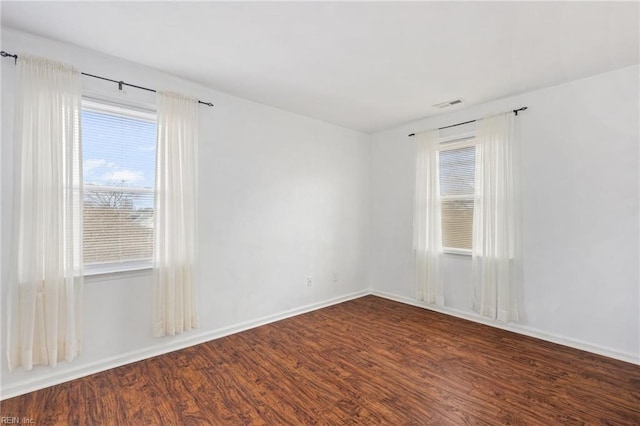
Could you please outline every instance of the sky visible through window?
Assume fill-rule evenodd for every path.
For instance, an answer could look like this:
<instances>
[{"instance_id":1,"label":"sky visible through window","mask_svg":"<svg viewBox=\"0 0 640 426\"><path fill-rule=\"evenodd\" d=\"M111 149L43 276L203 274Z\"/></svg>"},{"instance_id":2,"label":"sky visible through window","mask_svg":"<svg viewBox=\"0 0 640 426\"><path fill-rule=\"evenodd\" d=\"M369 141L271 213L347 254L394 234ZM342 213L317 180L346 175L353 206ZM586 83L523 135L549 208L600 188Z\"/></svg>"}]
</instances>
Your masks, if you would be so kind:
<instances>
[{"instance_id":1,"label":"sky visible through window","mask_svg":"<svg viewBox=\"0 0 640 426\"><path fill-rule=\"evenodd\" d=\"M126 116L88 110L83 110L82 114L83 164L83 180L86 190L94 185L153 189L155 176L156 136L156 122Z\"/></svg>"},{"instance_id":2,"label":"sky visible through window","mask_svg":"<svg viewBox=\"0 0 640 426\"><path fill-rule=\"evenodd\" d=\"M474 191L475 173L475 146L467 147L443 151L439 153L440 173L440 188L442 196L469 195L473 195Z\"/></svg>"}]
</instances>

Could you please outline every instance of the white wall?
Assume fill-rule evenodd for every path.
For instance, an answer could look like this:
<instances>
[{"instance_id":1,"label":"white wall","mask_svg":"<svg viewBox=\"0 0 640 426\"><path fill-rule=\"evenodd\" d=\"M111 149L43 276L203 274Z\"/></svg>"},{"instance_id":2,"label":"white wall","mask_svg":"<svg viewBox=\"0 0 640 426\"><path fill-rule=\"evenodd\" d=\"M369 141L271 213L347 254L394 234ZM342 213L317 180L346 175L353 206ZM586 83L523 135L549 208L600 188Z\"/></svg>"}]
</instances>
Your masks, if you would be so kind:
<instances>
[{"instance_id":1,"label":"white wall","mask_svg":"<svg viewBox=\"0 0 640 426\"><path fill-rule=\"evenodd\" d=\"M369 279L372 290L407 302L412 299L413 267L411 246L412 204L414 181L414 141L406 134L461 122L527 105L530 109L519 115L522 133L523 209L524 231L524 283L520 295L523 317L520 325L512 325L507 328L640 363L639 196L639 66L634 66L562 85L520 95L411 123L372 136L372 245ZM473 318L470 257L447 255L445 262L445 311Z\"/></svg>"},{"instance_id":2,"label":"white wall","mask_svg":"<svg viewBox=\"0 0 640 426\"><path fill-rule=\"evenodd\" d=\"M71 364L62 363L55 369L40 366L29 372L7 372L5 329L3 325L1 371L2 398L119 364L208 339L267 321L361 294L367 290L367 264L370 199L370 148L367 135L221 93L145 67L84 49L5 29L2 33L2 49L15 53L26 52L53 58L73 64L83 71L154 88L178 91L215 103L215 108L200 108L200 237L199 302L201 325L197 331L173 338L153 339L150 333L151 309L151 281L149 272L120 275L107 280L88 280L85 286L85 344L83 353ZM4 59L2 63L2 128L1 165L2 301L6 301L8 263L10 254L12 150L13 103L15 67L12 60ZM126 96L118 93L116 85L85 77L83 83L88 91L150 103L154 102L153 94L129 88ZM313 275L313 286L307 287L305 278ZM338 282L333 281L333 272L338 273Z\"/></svg>"}]
</instances>

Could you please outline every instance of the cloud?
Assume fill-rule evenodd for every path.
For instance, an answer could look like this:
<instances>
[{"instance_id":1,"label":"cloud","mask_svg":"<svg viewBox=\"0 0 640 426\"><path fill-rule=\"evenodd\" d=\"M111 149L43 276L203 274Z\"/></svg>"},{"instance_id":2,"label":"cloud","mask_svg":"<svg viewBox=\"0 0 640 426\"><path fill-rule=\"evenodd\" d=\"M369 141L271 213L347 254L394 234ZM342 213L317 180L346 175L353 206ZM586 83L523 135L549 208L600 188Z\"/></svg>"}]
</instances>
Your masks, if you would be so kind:
<instances>
[{"instance_id":1,"label":"cloud","mask_svg":"<svg viewBox=\"0 0 640 426\"><path fill-rule=\"evenodd\" d=\"M83 162L84 172L84 183L91 185L115 185L126 184L125 186L135 185L145 181L145 175L143 171L139 170L133 170L122 168L113 162L109 162L104 159L90 159Z\"/></svg>"},{"instance_id":2,"label":"cloud","mask_svg":"<svg viewBox=\"0 0 640 426\"><path fill-rule=\"evenodd\" d=\"M112 182L119 183L121 182L130 184L139 182L144 181L144 175L142 171L138 171L123 169L118 170L114 170L107 173L102 176L102 180L106 182Z\"/></svg>"},{"instance_id":3,"label":"cloud","mask_svg":"<svg viewBox=\"0 0 640 426\"><path fill-rule=\"evenodd\" d=\"M90 174L96 169L103 167L107 164L106 160L102 159L91 159L89 160L85 160L83 163L83 169L84 173Z\"/></svg>"}]
</instances>

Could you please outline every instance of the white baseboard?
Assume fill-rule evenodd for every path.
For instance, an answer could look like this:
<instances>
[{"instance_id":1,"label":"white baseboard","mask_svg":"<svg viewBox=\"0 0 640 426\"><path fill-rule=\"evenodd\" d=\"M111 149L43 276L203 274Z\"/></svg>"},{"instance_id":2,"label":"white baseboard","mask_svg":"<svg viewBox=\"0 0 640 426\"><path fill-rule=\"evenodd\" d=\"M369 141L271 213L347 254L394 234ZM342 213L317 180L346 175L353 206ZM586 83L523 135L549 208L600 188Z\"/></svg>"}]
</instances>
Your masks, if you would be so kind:
<instances>
[{"instance_id":1,"label":"white baseboard","mask_svg":"<svg viewBox=\"0 0 640 426\"><path fill-rule=\"evenodd\" d=\"M441 307L427 304L417 300L385 292L375 290L371 290L370 294L402 303L426 309L505 330L562 345L608 357L635 364L640 365L640 354L634 354L592 344L575 339L566 337L543 331L524 325L509 323L505 324L482 317L476 314L446 307Z\"/></svg>"},{"instance_id":2,"label":"white baseboard","mask_svg":"<svg viewBox=\"0 0 640 426\"><path fill-rule=\"evenodd\" d=\"M640 355L623 352L542 331L525 326L511 323L505 324L487 319L475 314L450 308L428 305L415 299L375 290L363 290L320 302L307 305L239 324L229 327L199 333L195 332L187 333L181 340L175 340L168 344L160 344L140 350L127 352L119 355L58 372L52 369L51 373L40 375L35 378L14 383L1 390L0 400L6 399L125 365L199 344L291 317L368 295L372 295L468 320L581 350L640 365Z\"/></svg>"},{"instance_id":3,"label":"white baseboard","mask_svg":"<svg viewBox=\"0 0 640 426\"><path fill-rule=\"evenodd\" d=\"M363 290L327 300L284 311L276 314L245 322L229 327L197 333L197 331L184 334L184 338L173 341L169 344L160 344L140 350L132 351L119 355L58 372L52 369L51 373L39 375L35 378L18 382L5 387L1 391L0 400L3 400L69 381L114 368L149 358L189 347L267 324L361 297L371 293L367 290Z\"/></svg>"}]
</instances>

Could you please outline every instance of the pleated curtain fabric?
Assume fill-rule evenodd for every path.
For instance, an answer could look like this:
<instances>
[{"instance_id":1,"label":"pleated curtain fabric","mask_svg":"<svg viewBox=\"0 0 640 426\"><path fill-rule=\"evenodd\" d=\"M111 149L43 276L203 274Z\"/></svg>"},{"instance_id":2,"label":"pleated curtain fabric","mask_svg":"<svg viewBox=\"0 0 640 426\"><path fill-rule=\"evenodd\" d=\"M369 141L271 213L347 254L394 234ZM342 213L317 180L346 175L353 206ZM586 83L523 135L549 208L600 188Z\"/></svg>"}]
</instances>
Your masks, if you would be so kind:
<instances>
[{"instance_id":1,"label":"pleated curtain fabric","mask_svg":"<svg viewBox=\"0 0 640 426\"><path fill-rule=\"evenodd\" d=\"M197 218L198 100L172 93L160 92L157 95L157 126L156 193L154 207L154 232L153 279L154 283L153 324L153 335L157 337L182 333L198 326L198 319L196 294Z\"/></svg>"},{"instance_id":2,"label":"pleated curtain fabric","mask_svg":"<svg viewBox=\"0 0 640 426\"><path fill-rule=\"evenodd\" d=\"M17 73L15 105L15 148L13 258L9 281L8 324L8 360L10 371L20 366L27 371L39 364L54 366L61 360L72 361L82 350L83 261L82 256L82 160L80 140L81 84L79 72L70 66L42 58L21 54L17 62Z\"/></svg>"},{"instance_id":3,"label":"pleated curtain fabric","mask_svg":"<svg viewBox=\"0 0 640 426\"><path fill-rule=\"evenodd\" d=\"M416 298L429 304L444 305L444 295L442 269L441 265L443 252L442 241L441 206L439 175L439 133L437 129L416 134L416 176L414 205L413 242L415 257Z\"/></svg>"},{"instance_id":4,"label":"pleated curtain fabric","mask_svg":"<svg viewBox=\"0 0 640 426\"><path fill-rule=\"evenodd\" d=\"M477 141L475 191L473 226L472 270L474 285L474 308L480 315L503 322L518 321L517 294L522 276L522 255L521 240L522 230L519 165L520 155L517 122L514 114L510 112L478 120L476 136Z\"/></svg>"}]
</instances>

